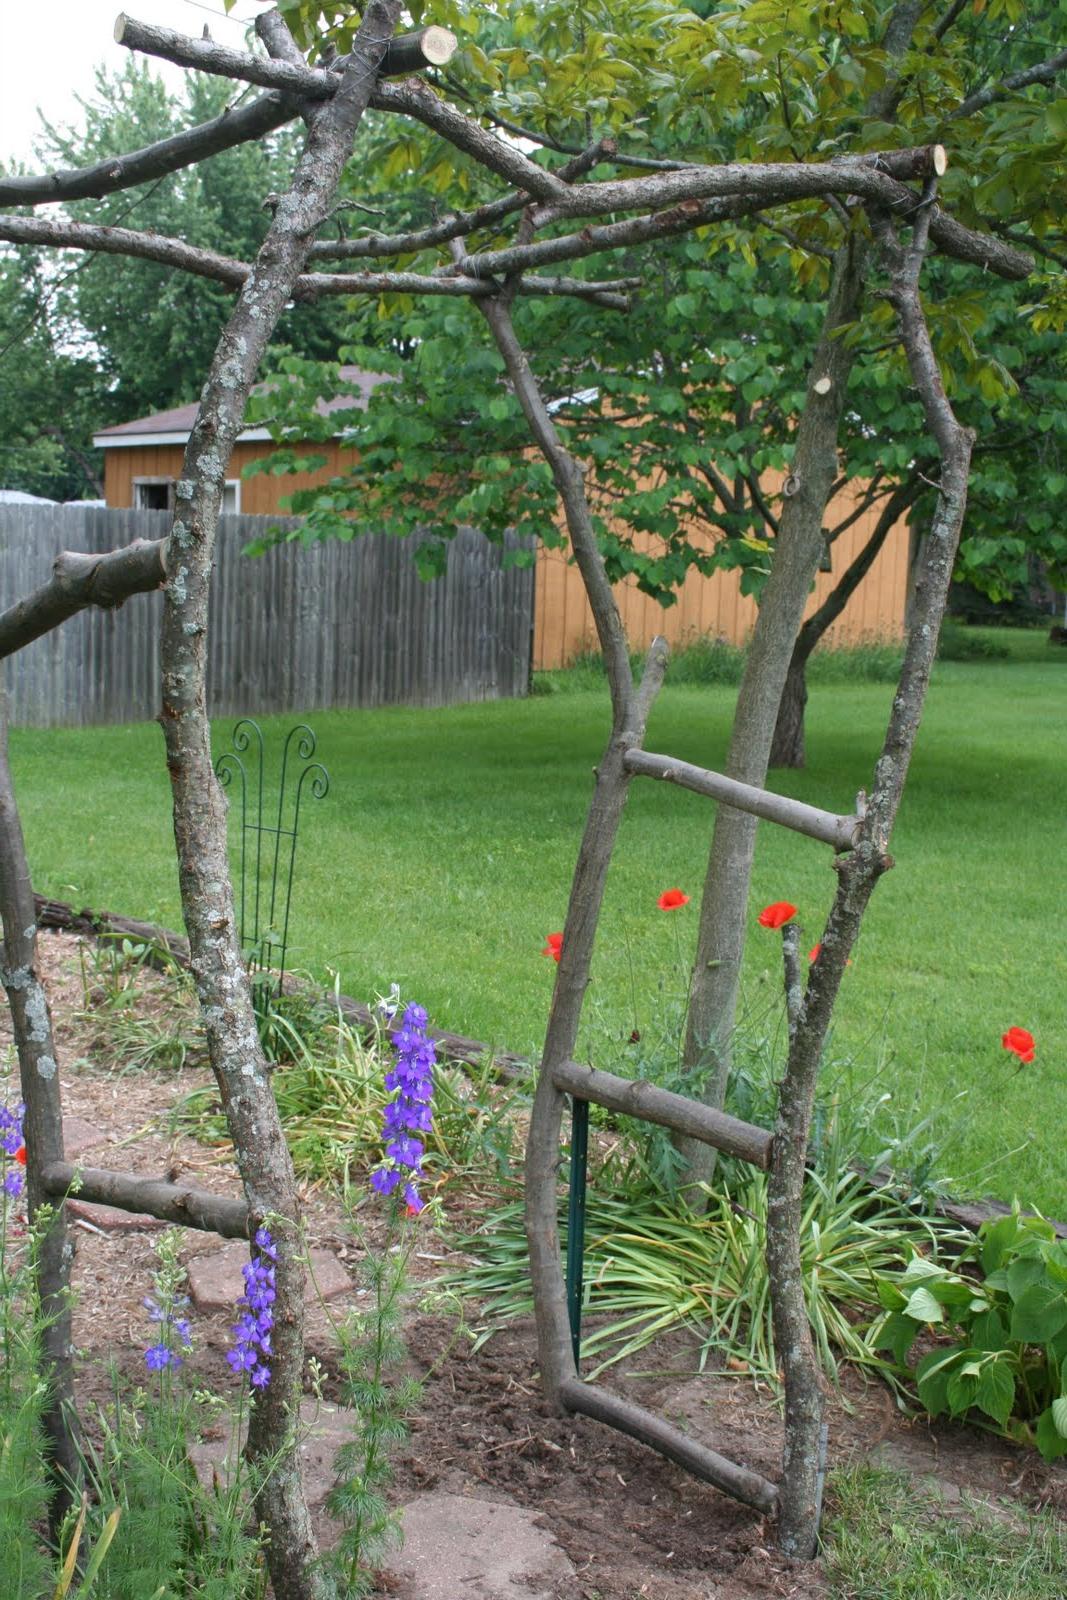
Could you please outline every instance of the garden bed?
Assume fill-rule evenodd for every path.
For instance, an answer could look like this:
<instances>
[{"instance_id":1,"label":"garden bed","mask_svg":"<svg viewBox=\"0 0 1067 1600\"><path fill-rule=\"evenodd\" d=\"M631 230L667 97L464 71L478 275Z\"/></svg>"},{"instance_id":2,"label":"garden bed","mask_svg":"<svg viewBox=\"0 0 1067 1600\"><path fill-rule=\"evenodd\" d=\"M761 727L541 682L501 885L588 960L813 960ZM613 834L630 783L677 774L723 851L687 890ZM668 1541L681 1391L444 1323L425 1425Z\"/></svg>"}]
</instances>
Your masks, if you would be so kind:
<instances>
[{"instance_id":1,"label":"garden bed","mask_svg":"<svg viewBox=\"0 0 1067 1600\"><path fill-rule=\"evenodd\" d=\"M547 1415L536 1378L536 1343L529 1322L512 1322L475 1349L452 1318L423 1310L415 1293L406 1322L411 1364L426 1383L409 1442L397 1456L392 1499L407 1508L448 1505L447 1495L478 1506L521 1508L552 1558L541 1573L527 1572L522 1592L557 1600L750 1600L852 1593L822 1563L791 1565L774 1551L774 1530L767 1522L634 1443L582 1418ZM95 983L90 956L73 935L49 934L41 938L42 962L55 1014L66 1119L78 1136L78 1160L147 1175L181 1176L222 1194L240 1194L229 1157L168 1130L170 1108L208 1075L198 1066L130 1069L109 1056L106 996ZM831 1467L874 1461L924 1481L939 1515L963 1527L980 1515L1018 1534L1031 1510L1046 1508L1067 1516L1067 1470L972 1429L907 1421L884 1388L845 1371L845 1397L829 1401ZM143 1304L155 1262L155 1226L113 1229L83 1210L72 1222L79 1401L87 1417L112 1394L111 1360L132 1384L145 1380L143 1350L153 1337ZM706 1444L777 1478L781 1436L780 1415L769 1391L741 1372L696 1372L696 1345L677 1334L613 1368L606 1381L621 1394L662 1413ZM358 1300L360 1254L340 1205L322 1184L304 1186L309 1245L331 1256L352 1278L352 1288L309 1310L308 1346L322 1368L322 1412L306 1411L312 1431L334 1431L340 1372L330 1318ZM475 1226L483 1203L476 1190L444 1190L447 1228L426 1227L413 1261L416 1288L465 1263L464 1248L454 1229ZM232 1395L235 1388L226 1361L233 1310L195 1310L183 1381ZM419 1600L436 1593L400 1552L383 1575L377 1594ZM165 1019L174 1000L168 977L141 969L137 976L140 1011ZM220 1252L217 1237L187 1231L180 1256L188 1268ZM484 1546L485 1571L471 1574L470 1595L495 1600L514 1591L492 1586L490 1546ZM372 1242L380 1225L373 1203L359 1211ZM312 1495L319 1500L329 1476L321 1449ZM16 1097L11 1079L0 1081L0 1099ZM0 1050L7 1044L6 1017L0 1018ZM1055 1595L1054 1585L1017 1594ZM217 1421L207 1451L226 1431ZM319 1508L320 1534L333 1532Z\"/></svg>"}]
</instances>

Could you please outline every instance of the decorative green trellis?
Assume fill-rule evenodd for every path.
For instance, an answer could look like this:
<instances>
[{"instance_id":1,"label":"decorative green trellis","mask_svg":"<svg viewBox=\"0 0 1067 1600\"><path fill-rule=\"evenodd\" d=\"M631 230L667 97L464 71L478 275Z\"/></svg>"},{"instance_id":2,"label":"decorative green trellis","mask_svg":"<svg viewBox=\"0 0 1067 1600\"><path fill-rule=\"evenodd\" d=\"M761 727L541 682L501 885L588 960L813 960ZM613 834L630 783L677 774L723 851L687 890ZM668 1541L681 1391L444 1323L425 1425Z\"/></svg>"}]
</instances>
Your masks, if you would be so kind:
<instances>
[{"instance_id":1,"label":"decorative green trellis","mask_svg":"<svg viewBox=\"0 0 1067 1600\"><path fill-rule=\"evenodd\" d=\"M252 974L260 974L255 986L274 988L275 976L279 995L283 987L288 946L291 902L304 786L315 800L325 798L331 785L327 769L316 759L316 735L306 723L291 727L283 743L276 801L265 820L265 743L262 729L253 719L243 718L234 727L230 748L217 759L214 770L223 788L235 788L234 825L239 866L236 883L239 934Z\"/></svg>"}]
</instances>

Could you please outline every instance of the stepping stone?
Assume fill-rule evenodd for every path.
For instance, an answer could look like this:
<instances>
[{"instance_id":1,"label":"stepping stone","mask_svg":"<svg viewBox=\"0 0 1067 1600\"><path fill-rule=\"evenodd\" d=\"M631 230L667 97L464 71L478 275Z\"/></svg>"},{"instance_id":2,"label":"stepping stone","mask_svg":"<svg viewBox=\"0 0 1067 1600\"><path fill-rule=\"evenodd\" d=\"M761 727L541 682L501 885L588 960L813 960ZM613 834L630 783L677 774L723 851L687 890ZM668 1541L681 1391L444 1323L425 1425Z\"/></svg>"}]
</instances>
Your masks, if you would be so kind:
<instances>
[{"instance_id":1,"label":"stepping stone","mask_svg":"<svg viewBox=\"0 0 1067 1600\"><path fill-rule=\"evenodd\" d=\"M86 1120L77 1116L63 1118L63 1138L65 1159L69 1162L75 1162L85 1151L108 1144L107 1135L100 1129Z\"/></svg>"},{"instance_id":2,"label":"stepping stone","mask_svg":"<svg viewBox=\"0 0 1067 1600\"><path fill-rule=\"evenodd\" d=\"M536 1525L539 1514L508 1503L487 1501L437 1491L420 1497L403 1508L404 1548L390 1556L384 1570L409 1584L412 1600L456 1600L461 1595L473 1600L554 1600L564 1582L568 1594L575 1592L576 1570L548 1531Z\"/></svg>"},{"instance_id":3,"label":"stepping stone","mask_svg":"<svg viewBox=\"0 0 1067 1600\"><path fill-rule=\"evenodd\" d=\"M189 1292L194 1305L201 1312L232 1311L236 1302L244 1292L242 1269L249 1259L248 1246L241 1242L236 1242L210 1254L196 1257L187 1266ZM314 1277L314 1288L309 1274L307 1284L309 1297L318 1294L327 1302L351 1290L352 1285L348 1275L332 1253L314 1248L310 1253L311 1266Z\"/></svg>"},{"instance_id":4,"label":"stepping stone","mask_svg":"<svg viewBox=\"0 0 1067 1600\"><path fill-rule=\"evenodd\" d=\"M309 1507L314 1511L320 1508L335 1481L334 1461L341 1446L351 1441L359 1432L359 1419L353 1411L310 1398L302 1400L300 1409L301 1433L298 1447L304 1491ZM247 1416L240 1445L232 1427L227 1428L220 1424L211 1435L191 1444L189 1454L201 1482L207 1488L211 1486L212 1472L217 1472L220 1483L226 1483L234 1471L237 1457L247 1429Z\"/></svg>"},{"instance_id":5,"label":"stepping stone","mask_svg":"<svg viewBox=\"0 0 1067 1600\"><path fill-rule=\"evenodd\" d=\"M79 1219L107 1233L165 1229L169 1224L162 1220L145 1214L136 1214L121 1209L71 1198L66 1203L68 1218Z\"/></svg>"}]
</instances>

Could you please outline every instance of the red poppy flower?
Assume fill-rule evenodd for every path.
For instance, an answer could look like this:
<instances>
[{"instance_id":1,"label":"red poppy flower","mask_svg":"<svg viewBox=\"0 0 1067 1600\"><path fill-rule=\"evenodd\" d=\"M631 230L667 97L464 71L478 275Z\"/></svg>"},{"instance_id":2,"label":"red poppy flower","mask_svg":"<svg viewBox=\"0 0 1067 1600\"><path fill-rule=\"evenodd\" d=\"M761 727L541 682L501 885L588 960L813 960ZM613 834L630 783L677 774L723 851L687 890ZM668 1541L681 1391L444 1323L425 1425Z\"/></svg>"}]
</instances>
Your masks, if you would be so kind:
<instances>
[{"instance_id":1,"label":"red poppy flower","mask_svg":"<svg viewBox=\"0 0 1067 1600\"><path fill-rule=\"evenodd\" d=\"M27 1162L27 1158L25 1145L19 1147L14 1156L15 1161L20 1165L25 1166Z\"/></svg>"},{"instance_id":2,"label":"red poppy flower","mask_svg":"<svg viewBox=\"0 0 1067 1600\"><path fill-rule=\"evenodd\" d=\"M671 888L660 895L657 902L658 908L664 911L668 911L680 908L689 903L690 897L678 888Z\"/></svg>"},{"instance_id":3,"label":"red poppy flower","mask_svg":"<svg viewBox=\"0 0 1067 1600\"><path fill-rule=\"evenodd\" d=\"M1017 1055L1021 1064L1030 1064L1035 1058L1035 1042L1032 1034L1024 1028L1013 1026L1002 1037L1002 1044L1005 1049Z\"/></svg>"},{"instance_id":4,"label":"red poppy flower","mask_svg":"<svg viewBox=\"0 0 1067 1600\"><path fill-rule=\"evenodd\" d=\"M780 929L796 915L797 907L791 903L782 901L773 903L763 908L757 919L760 926L774 930Z\"/></svg>"},{"instance_id":5,"label":"red poppy flower","mask_svg":"<svg viewBox=\"0 0 1067 1600\"><path fill-rule=\"evenodd\" d=\"M550 956L558 963L561 957L563 937L562 931L548 934L546 943L541 953L545 956Z\"/></svg>"}]
</instances>

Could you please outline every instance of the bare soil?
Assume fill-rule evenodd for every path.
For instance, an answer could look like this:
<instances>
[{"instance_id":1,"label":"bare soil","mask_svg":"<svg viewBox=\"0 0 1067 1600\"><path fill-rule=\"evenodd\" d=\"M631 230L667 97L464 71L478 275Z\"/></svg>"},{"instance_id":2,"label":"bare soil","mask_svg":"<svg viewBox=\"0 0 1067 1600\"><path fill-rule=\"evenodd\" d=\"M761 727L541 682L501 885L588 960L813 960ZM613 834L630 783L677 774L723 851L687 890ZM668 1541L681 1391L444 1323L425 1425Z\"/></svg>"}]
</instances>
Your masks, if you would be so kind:
<instances>
[{"instance_id":1,"label":"bare soil","mask_svg":"<svg viewBox=\"0 0 1067 1600\"><path fill-rule=\"evenodd\" d=\"M410 1358L426 1384L409 1446L398 1456L393 1496L400 1505L435 1491L519 1506L533 1512L570 1559L577 1576L556 1587L556 1600L813 1600L828 1593L822 1564L789 1564L774 1551L774 1530L765 1520L637 1444L584 1418L549 1415L539 1394L533 1329L515 1322L472 1353L470 1340L454 1340L454 1324L412 1306L409 1329ZM238 1192L237 1173L226 1151L213 1151L168 1130L169 1111L178 1099L209 1078L202 1068L123 1070L108 1058L107 986L95 982L92 963L74 935L43 935L42 962L55 1016L65 1114L92 1122L106 1137L81 1162L143 1174L190 1177L219 1193ZM1034 1507L1051 1506L1067 1515L1067 1471L975 1430L913 1422L900 1414L885 1389L848 1376L846 1396L829 1401L830 1467L869 1458L924 1479L949 1514L973 1515L967 1496L978 1496L992 1515L1013 1518ZM104 1232L77 1220L72 1226L80 1403L88 1410L111 1391L106 1367L111 1360L133 1380L144 1381L143 1351L152 1334L142 1304L155 1262L153 1230ZM677 1337L640 1354L640 1372L612 1369L611 1387L676 1422L711 1447L776 1478L782 1434L774 1397L739 1374L696 1374L693 1346ZM221 1392L233 1389L225 1357L232 1314L194 1315L195 1348L186 1366L194 1382ZM337 1204L323 1188L305 1190L309 1243L332 1251L356 1277L360 1255ZM351 1297L309 1311L308 1344L324 1370L327 1401L339 1394L337 1347L329 1316L359 1300L355 1282ZM429 1231L415 1261L417 1274L427 1279L463 1258L452 1234ZM166 1018L176 1003L169 979L144 970L136 974L139 1014ZM0 1013L0 1101L18 1099L6 1009ZM187 1261L221 1246L214 1236L188 1231L182 1256ZM405 1578L384 1576L378 1595L418 1600Z\"/></svg>"}]
</instances>

